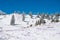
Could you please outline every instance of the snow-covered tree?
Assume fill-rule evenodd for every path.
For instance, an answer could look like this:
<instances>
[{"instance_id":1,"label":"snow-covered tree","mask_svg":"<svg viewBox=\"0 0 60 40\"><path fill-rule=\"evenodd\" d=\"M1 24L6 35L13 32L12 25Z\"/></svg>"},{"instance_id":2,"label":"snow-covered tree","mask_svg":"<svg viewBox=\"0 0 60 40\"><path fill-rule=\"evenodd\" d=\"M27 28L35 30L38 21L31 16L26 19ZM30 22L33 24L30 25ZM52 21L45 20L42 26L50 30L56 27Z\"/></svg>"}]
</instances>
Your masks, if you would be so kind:
<instances>
[{"instance_id":1,"label":"snow-covered tree","mask_svg":"<svg viewBox=\"0 0 60 40\"><path fill-rule=\"evenodd\" d=\"M56 12L54 19L53 18L51 22L59 22L59 17L60 15L57 13Z\"/></svg>"},{"instance_id":2,"label":"snow-covered tree","mask_svg":"<svg viewBox=\"0 0 60 40\"><path fill-rule=\"evenodd\" d=\"M59 22L59 16L60 16L56 11L54 18L53 20L52 18L52 22Z\"/></svg>"},{"instance_id":3,"label":"snow-covered tree","mask_svg":"<svg viewBox=\"0 0 60 40\"><path fill-rule=\"evenodd\" d=\"M45 16L46 19L49 19L49 15L47 13Z\"/></svg>"},{"instance_id":4,"label":"snow-covered tree","mask_svg":"<svg viewBox=\"0 0 60 40\"><path fill-rule=\"evenodd\" d=\"M29 14L31 18L33 17L32 14L31 10L29 13Z\"/></svg>"},{"instance_id":5,"label":"snow-covered tree","mask_svg":"<svg viewBox=\"0 0 60 40\"><path fill-rule=\"evenodd\" d=\"M13 25L15 24L15 19L14 15L12 15L11 22L10 24Z\"/></svg>"},{"instance_id":6,"label":"snow-covered tree","mask_svg":"<svg viewBox=\"0 0 60 40\"><path fill-rule=\"evenodd\" d=\"M38 11L37 15L38 13L37 17L40 18L40 13Z\"/></svg>"},{"instance_id":7,"label":"snow-covered tree","mask_svg":"<svg viewBox=\"0 0 60 40\"><path fill-rule=\"evenodd\" d=\"M38 21L36 21L35 26L39 25L38 24Z\"/></svg>"},{"instance_id":8,"label":"snow-covered tree","mask_svg":"<svg viewBox=\"0 0 60 40\"><path fill-rule=\"evenodd\" d=\"M40 20L36 21L35 26L39 25L44 24L46 23L44 19L41 18Z\"/></svg>"},{"instance_id":9,"label":"snow-covered tree","mask_svg":"<svg viewBox=\"0 0 60 40\"><path fill-rule=\"evenodd\" d=\"M59 22L59 20L57 19L52 19L51 22Z\"/></svg>"},{"instance_id":10,"label":"snow-covered tree","mask_svg":"<svg viewBox=\"0 0 60 40\"><path fill-rule=\"evenodd\" d=\"M46 23L44 19L41 18L40 20L41 24L45 24Z\"/></svg>"},{"instance_id":11,"label":"snow-covered tree","mask_svg":"<svg viewBox=\"0 0 60 40\"><path fill-rule=\"evenodd\" d=\"M22 17L23 22L25 19L25 12L23 12Z\"/></svg>"},{"instance_id":12,"label":"snow-covered tree","mask_svg":"<svg viewBox=\"0 0 60 40\"><path fill-rule=\"evenodd\" d=\"M53 14L49 14L51 15L49 16L51 20L53 19L54 15Z\"/></svg>"},{"instance_id":13,"label":"snow-covered tree","mask_svg":"<svg viewBox=\"0 0 60 40\"><path fill-rule=\"evenodd\" d=\"M58 13L55 14L55 19L56 19L60 20L59 19L60 14Z\"/></svg>"},{"instance_id":14,"label":"snow-covered tree","mask_svg":"<svg viewBox=\"0 0 60 40\"><path fill-rule=\"evenodd\" d=\"M60 16L60 15L57 11L55 14L55 16Z\"/></svg>"},{"instance_id":15,"label":"snow-covered tree","mask_svg":"<svg viewBox=\"0 0 60 40\"><path fill-rule=\"evenodd\" d=\"M44 20L45 14L43 12L41 15L41 19L42 17Z\"/></svg>"}]
</instances>

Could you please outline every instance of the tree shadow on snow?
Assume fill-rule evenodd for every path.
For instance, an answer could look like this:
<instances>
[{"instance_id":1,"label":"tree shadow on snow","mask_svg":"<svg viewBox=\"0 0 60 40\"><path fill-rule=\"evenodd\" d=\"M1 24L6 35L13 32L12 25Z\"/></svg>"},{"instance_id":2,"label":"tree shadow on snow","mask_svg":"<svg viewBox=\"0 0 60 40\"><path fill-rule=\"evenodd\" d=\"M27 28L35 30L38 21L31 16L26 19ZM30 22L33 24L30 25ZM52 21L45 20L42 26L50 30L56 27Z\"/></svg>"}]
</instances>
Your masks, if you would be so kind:
<instances>
[{"instance_id":1,"label":"tree shadow on snow","mask_svg":"<svg viewBox=\"0 0 60 40\"><path fill-rule=\"evenodd\" d=\"M13 26L20 25L18 24L13 24Z\"/></svg>"}]
</instances>

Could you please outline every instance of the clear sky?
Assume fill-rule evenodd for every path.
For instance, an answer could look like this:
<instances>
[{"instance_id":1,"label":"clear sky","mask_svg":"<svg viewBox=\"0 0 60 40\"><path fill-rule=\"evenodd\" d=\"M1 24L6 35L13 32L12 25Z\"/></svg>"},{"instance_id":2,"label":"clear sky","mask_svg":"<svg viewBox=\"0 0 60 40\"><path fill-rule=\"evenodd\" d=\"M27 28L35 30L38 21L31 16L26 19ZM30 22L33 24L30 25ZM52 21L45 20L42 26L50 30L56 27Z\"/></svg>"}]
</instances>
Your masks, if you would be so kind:
<instances>
[{"instance_id":1,"label":"clear sky","mask_svg":"<svg viewBox=\"0 0 60 40\"><path fill-rule=\"evenodd\" d=\"M15 11L19 11L23 12L24 11L28 13L29 11L36 12L46 12L44 13L49 12L49 13L56 12L60 12L60 0L0 0L0 10L1 10L7 13L11 13Z\"/></svg>"}]
</instances>

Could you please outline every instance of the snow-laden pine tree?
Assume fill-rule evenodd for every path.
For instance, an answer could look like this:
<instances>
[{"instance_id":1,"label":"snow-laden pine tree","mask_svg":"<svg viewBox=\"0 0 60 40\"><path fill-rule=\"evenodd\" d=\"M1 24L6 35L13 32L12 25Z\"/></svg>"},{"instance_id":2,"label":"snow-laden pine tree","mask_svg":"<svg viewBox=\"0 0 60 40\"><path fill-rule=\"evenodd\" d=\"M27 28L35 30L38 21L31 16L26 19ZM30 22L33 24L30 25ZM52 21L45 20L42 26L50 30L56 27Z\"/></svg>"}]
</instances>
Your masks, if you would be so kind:
<instances>
[{"instance_id":1,"label":"snow-laden pine tree","mask_svg":"<svg viewBox=\"0 0 60 40\"><path fill-rule=\"evenodd\" d=\"M40 13L38 11L37 15L38 13L37 17L40 18Z\"/></svg>"},{"instance_id":2,"label":"snow-laden pine tree","mask_svg":"<svg viewBox=\"0 0 60 40\"><path fill-rule=\"evenodd\" d=\"M59 15L60 17L59 13L56 13L54 19L53 18L54 21L52 22L59 22Z\"/></svg>"},{"instance_id":3,"label":"snow-laden pine tree","mask_svg":"<svg viewBox=\"0 0 60 40\"><path fill-rule=\"evenodd\" d=\"M45 14L45 18L48 19L50 19L48 14L49 13Z\"/></svg>"},{"instance_id":4,"label":"snow-laden pine tree","mask_svg":"<svg viewBox=\"0 0 60 40\"><path fill-rule=\"evenodd\" d=\"M35 26L39 25L38 24L38 22L36 20Z\"/></svg>"},{"instance_id":5,"label":"snow-laden pine tree","mask_svg":"<svg viewBox=\"0 0 60 40\"><path fill-rule=\"evenodd\" d=\"M29 14L31 18L33 18L32 13L30 10Z\"/></svg>"},{"instance_id":6,"label":"snow-laden pine tree","mask_svg":"<svg viewBox=\"0 0 60 40\"><path fill-rule=\"evenodd\" d=\"M52 22L59 22L59 20L57 19L52 19L51 23Z\"/></svg>"},{"instance_id":7,"label":"snow-laden pine tree","mask_svg":"<svg viewBox=\"0 0 60 40\"><path fill-rule=\"evenodd\" d=\"M59 18L60 14L58 13L56 13L55 16L55 18L59 20Z\"/></svg>"},{"instance_id":8,"label":"snow-laden pine tree","mask_svg":"<svg viewBox=\"0 0 60 40\"><path fill-rule=\"evenodd\" d=\"M45 18L45 14L43 12L41 15L41 18L45 19L43 18Z\"/></svg>"},{"instance_id":9,"label":"snow-laden pine tree","mask_svg":"<svg viewBox=\"0 0 60 40\"><path fill-rule=\"evenodd\" d=\"M54 17L54 15L52 14L49 15L50 20L52 20Z\"/></svg>"},{"instance_id":10,"label":"snow-laden pine tree","mask_svg":"<svg viewBox=\"0 0 60 40\"><path fill-rule=\"evenodd\" d=\"M40 24L45 24L46 23L44 19L42 17L40 20Z\"/></svg>"},{"instance_id":11,"label":"snow-laden pine tree","mask_svg":"<svg viewBox=\"0 0 60 40\"><path fill-rule=\"evenodd\" d=\"M14 15L12 15L11 22L10 24L13 25L15 24L15 19Z\"/></svg>"},{"instance_id":12,"label":"snow-laden pine tree","mask_svg":"<svg viewBox=\"0 0 60 40\"><path fill-rule=\"evenodd\" d=\"M22 17L22 21L26 20L25 19L25 12L23 12Z\"/></svg>"},{"instance_id":13,"label":"snow-laden pine tree","mask_svg":"<svg viewBox=\"0 0 60 40\"><path fill-rule=\"evenodd\" d=\"M55 14L55 16L60 16L60 15L57 11Z\"/></svg>"},{"instance_id":14,"label":"snow-laden pine tree","mask_svg":"<svg viewBox=\"0 0 60 40\"><path fill-rule=\"evenodd\" d=\"M44 19L42 17L40 20L36 21L35 26L39 25L44 24L46 23Z\"/></svg>"},{"instance_id":15,"label":"snow-laden pine tree","mask_svg":"<svg viewBox=\"0 0 60 40\"><path fill-rule=\"evenodd\" d=\"M56 12L51 22L59 22L59 18L60 14Z\"/></svg>"}]
</instances>

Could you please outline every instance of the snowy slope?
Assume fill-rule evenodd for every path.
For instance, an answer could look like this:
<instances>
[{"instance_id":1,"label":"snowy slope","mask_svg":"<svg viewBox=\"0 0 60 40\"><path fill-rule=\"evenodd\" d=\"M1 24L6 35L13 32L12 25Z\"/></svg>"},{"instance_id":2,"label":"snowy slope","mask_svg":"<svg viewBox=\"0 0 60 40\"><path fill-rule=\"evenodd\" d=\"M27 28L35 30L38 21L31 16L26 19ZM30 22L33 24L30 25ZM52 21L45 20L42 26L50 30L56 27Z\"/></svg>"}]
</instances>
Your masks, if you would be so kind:
<instances>
[{"instance_id":1,"label":"snowy slope","mask_svg":"<svg viewBox=\"0 0 60 40\"><path fill-rule=\"evenodd\" d=\"M22 14L12 13L14 14L7 15L3 15L1 16L0 14L0 40L60 40L60 22L56 23L51 23L50 20L45 19L47 23L45 24L40 25L36 26L35 27L35 22L40 19L35 17L37 16L35 15L33 15L33 19L29 17L31 16L27 15L25 17L25 21L26 22L22 21ZM10 25L12 15L16 16L15 17L15 24L17 25ZM29 26L32 24L32 27Z\"/></svg>"}]
</instances>

